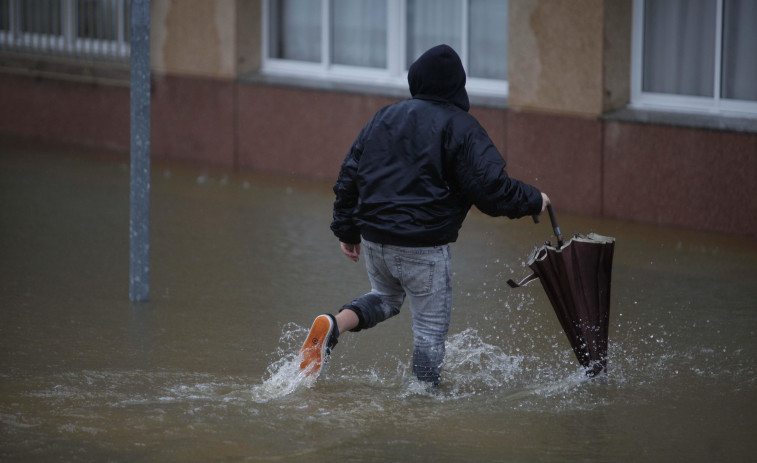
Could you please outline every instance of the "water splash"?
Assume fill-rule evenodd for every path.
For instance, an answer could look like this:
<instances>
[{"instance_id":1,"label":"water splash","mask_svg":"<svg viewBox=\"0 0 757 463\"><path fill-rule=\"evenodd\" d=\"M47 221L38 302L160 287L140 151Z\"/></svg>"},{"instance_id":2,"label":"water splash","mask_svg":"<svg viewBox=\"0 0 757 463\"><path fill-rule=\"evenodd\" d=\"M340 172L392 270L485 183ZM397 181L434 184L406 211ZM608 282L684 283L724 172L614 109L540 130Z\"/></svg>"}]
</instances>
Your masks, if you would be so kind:
<instances>
[{"instance_id":1,"label":"water splash","mask_svg":"<svg viewBox=\"0 0 757 463\"><path fill-rule=\"evenodd\" d=\"M523 355L510 355L501 347L485 342L476 329L468 328L462 332L449 337L447 344L447 354L445 360L445 379L451 383L452 395L461 397L505 387L511 386L522 370Z\"/></svg>"},{"instance_id":2,"label":"water splash","mask_svg":"<svg viewBox=\"0 0 757 463\"><path fill-rule=\"evenodd\" d=\"M367 339L358 335L349 335L340 345L339 356L326 366L315 386L315 380L300 374L297 352L308 330L295 324L286 325L265 375L252 388L252 400L259 403L284 400L278 404L299 403L303 398L323 404L339 394L354 397L377 396L383 406L399 401L431 400L460 404L475 396L477 401L501 401L514 409L524 410L561 412L592 409L614 404L632 388L637 402L644 402L650 391L672 391L681 384L698 384L702 381L727 375L743 389L753 388L753 366L748 363L747 356L721 339L699 337L695 347L685 341L701 334L699 325L670 327L669 322L618 310L610 338L607 374L593 380L586 377L558 325L531 309L534 303L530 297L509 300L502 311L485 315L483 325L475 320L467 324L472 327L448 335L441 387L433 390L416 381L412 374L410 350L396 352L398 344L385 351L366 350ZM410 339L396 339L396 343L409 343Z\"/></svg>"},{"instance_id":3,"label":"water splash","mask_svg":"<svg viewBox=\"0 0 757 463\"><path fill-rule=\"evenodd\" d=\"M407 398L413 396L425 396L440 400L458 400L479 394L490 394L504 391L517 392L520 396L532 394L547 395L564 392L565 387L573 387L585 379L580 368L564 368L564 362L549 364L538 358L538 354L509 353L508 348L490 343L476 328L469 328L461 332L450 335L447 340L442 385L439 389L431 389L414 378L411 373L410 356L403 358L382 357L382 364L361 365L357 364L340 365L338 369L331 365L326 365L319 381L328 382L330 388L366 388L399 398ZM283 398L314 387L316 379L300 371L299 341L305 336L307 329L294 324L288 324L283 331L277 350L273 355L274 360L268 367L262 382L252 387L252 401L262 403ZM348 349L354 346L344 342L343 348Z\"/></svg>"},{"instance_id":4,"label":"water splash","mask_svg":"<svg viewBox=\"0 0 757 463\"><path fill-rule=\"evenodd\" d=\"M303 388L313 387L318 376L308 375L307 371L300 370L300 365L302 358L299 352L298 343L307 333L307 329L294 323L288 323L284 328L277 350L273 356L278 359L268 366L267 371L268 377L260 384L254 385L252 389L252 400L261 403L287 396Z\"/></svg>"},{"instance_id":5,"label":"water splash","mask_svg":"<svg viewBox=\"0 0 757 463\"><path fill-rule=\"evenodd\" d=\"M259 403L263 403L290 395L303 388L312 387L315 383L317 376L308 376L306 371L302 371L299 366L302 359L299 354L290 354L276 361L268 367L268 371L269 377L260 384L252 387L252 400Z\"/></svg>"}]
</instances>

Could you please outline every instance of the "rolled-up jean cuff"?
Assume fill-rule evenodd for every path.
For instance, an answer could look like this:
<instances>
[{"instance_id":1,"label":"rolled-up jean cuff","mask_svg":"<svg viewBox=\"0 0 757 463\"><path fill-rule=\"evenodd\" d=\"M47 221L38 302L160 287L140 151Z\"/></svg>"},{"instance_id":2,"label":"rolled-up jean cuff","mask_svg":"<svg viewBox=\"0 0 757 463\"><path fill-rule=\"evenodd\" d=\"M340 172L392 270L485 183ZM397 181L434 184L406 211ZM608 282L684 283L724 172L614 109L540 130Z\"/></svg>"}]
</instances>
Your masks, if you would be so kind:
<instances>
[{"instance_id":1,"label":"rolled-up jean cuff","mask_svg":"<svg viewBox=\"0 0 757 463\"><path fill-rule=\"evenodd\" d=\"M340 308L338 312L340 313L345 310L349 310L356 314L359 320L358 324L355 328L348 330L352 332L357 332L363 330L362 326L364 325L364 321L361 314L359 310L350 304L347 304Z\"/></svg>"},{"instance_id":2,"label":"rolled-up jean cuff","mask_svg":"<svg viewBox=\"0 0 757 463\"><path fill-rule=\"evenodd\" d=\"M357 326L349 331L356 332L374 327L378 323L385 319L382 312L379 309L381 305L381 298L374 294L369 293L354 300L348 304L344 305L339 311L347 310L351 310L357 315L359 322Z\"/></svg>"}]
</instances>

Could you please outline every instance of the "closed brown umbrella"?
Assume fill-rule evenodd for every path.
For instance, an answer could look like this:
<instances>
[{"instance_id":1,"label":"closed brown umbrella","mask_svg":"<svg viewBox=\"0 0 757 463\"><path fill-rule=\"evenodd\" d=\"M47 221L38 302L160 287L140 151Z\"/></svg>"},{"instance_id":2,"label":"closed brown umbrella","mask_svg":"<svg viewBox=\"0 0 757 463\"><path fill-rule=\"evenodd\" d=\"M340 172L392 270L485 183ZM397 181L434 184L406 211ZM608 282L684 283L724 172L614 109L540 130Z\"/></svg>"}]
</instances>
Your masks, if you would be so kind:
<instances>
[{"instance_id":1,"label":"closed brown umbrella","mask_svg":"<svg viewBox=\"0 0 757 463\"><path fill-rule=\"evenodd\" d=\"M568 243L563 245L563 240L552 207L549 205L549 212L558 242L557 248L548 243L533 251L528 260L528 266L535 272L519 283L509 280L508 284L514 288L522 286L535 279L539 279L567 336L579 363L586 368L586 374L591 377L598 375L606 369L607 359L612 263L615 239L592 233L585 235L575 235Z\"/></svg>"}]
</instances>

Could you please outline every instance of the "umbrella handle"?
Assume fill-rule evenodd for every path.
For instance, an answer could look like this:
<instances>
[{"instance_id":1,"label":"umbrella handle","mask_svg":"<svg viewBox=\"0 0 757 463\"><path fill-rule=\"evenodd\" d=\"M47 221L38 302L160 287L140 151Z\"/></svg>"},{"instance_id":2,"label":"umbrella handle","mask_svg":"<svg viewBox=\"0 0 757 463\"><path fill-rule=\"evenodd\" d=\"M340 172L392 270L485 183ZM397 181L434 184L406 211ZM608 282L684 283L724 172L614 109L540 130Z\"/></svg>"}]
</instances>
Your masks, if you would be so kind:
<instances>
[{"instance_id":1,"label":"umbrella handle","mask_svg":"<svg viewBox=\"0 0 757 463\"><path fill-rule=\"evenodd\" d=\"M558 242L558 250L563 246L563 237L558 224L554 211L553 207L550 203L547 207L554 233L557 238Z\"/></svg>"}]
</instances>

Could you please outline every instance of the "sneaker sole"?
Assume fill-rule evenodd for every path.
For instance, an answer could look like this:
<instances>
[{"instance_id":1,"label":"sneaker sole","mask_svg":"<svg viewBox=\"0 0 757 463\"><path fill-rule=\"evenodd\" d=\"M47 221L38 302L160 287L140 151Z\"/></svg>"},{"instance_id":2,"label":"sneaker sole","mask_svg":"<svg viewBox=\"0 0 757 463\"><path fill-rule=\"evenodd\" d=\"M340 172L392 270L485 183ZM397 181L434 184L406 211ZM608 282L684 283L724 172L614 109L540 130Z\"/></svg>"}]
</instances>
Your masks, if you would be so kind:
<instances>
[{"instance_id":1,"label":"sneaker sole","mask_svg":"<svg viewBox=\"0 0 757 463\"><path fill-rule=\"evenodd\" d=\"M325 342L328 337L333 331L332 323L329 316L321 315L316 318L312 326L308 336L300 351L303 359L300 365L300 370L306 371L306 376L317 375L326 359L326 351Z\"/></svg>"}]
</instances>

